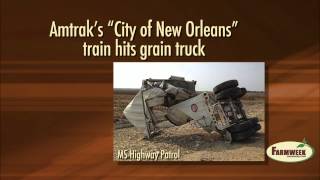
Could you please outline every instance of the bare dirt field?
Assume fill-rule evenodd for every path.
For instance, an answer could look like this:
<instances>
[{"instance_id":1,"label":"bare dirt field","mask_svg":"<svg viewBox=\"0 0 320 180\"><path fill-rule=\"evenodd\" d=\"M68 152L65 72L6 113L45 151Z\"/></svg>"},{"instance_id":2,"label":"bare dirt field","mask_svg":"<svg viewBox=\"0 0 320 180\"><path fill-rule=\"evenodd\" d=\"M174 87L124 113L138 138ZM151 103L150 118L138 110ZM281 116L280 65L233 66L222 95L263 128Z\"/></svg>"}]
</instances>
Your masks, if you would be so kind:
<instances>
[{"instance_id":1,"label":"bare dirt field","mask_svg":"<svg viewBox=\"0 0 320 180\"><path fill-rule=\"evenodd\" d=\"M235 142L231 144L226 144L220 134L215 132L210 134L205 131L194 122L193 122L180 126L163 129L159 135L150 140L143 139L143 132L134 127L129 124L119 127L119 124L124 124L127 122L120 122L122 111L134 96L134 93L115 93L114 100L114 117L115 121L114 138L114 160L119 160L116 155L118 150L124 150L128 149L146 152L151 152L163 150L174 152L180 151L180 156L179 161L264 161L265 157L265 114L265 104L264 93L260 92L250 92L241 99L248 116L251 117L258 117L262 127L255 136L241 142Z\"/></svg>"}]
</instances>

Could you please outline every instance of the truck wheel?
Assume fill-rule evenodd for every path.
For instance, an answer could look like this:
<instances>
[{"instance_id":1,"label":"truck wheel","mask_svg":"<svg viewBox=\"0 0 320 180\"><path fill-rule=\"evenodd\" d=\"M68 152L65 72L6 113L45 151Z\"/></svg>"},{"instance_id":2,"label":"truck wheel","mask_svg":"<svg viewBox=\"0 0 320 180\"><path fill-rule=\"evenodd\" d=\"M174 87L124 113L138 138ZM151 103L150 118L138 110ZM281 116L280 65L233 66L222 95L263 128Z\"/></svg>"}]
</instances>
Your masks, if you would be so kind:
<instances>
[{"instance_id":1,"label":"truck wheel","mask_svg":"<svg viewBox=\"0 0 320 180\"><path fill-rule=\"evenodd\" d=\"M260 126L258 118L254 117L255 118L251 118L247 119L250 120L251 124L252 124L254 129L257 131L261 129L261 124Z\"/></svg>"},{"instance_id":2,"label":"truck wheel","mask_svg":"<svg viewBox=\"0 0 320 180\"><path fill-rule=\"evenodd\" d=\"M236 88L232 88L226 89L222 91L215 95L216 100L222 100L230 98L234 99L235 98L239 98L243 96L246 92L246 89L245 88L241 88L235 87Z\"/></svg>"},{"instance_id":3,"label":"truck wheel","mask_svg":"<svg viewBox=\"0 0 320 180\"><path fill-rule=\"evenodd\" d=\"M214 94L216 94L225 89L236 87L238 86L238 81L236 80L228 80L230 81L226 81L214 87L213 90Z\"/></svg>"},{"instance_id":4,"label":"truck wheel","mask_svg":"<svg viewBox=\"0 0 320 180\"><path fill-rule=\"evenodd\" d=\"M235 133L245 131L250 128L253 128L255 124L253 124L250 120L246 120L240 123L236 124L235 124L231 126L228 128L227 128L231 133Z\"/></svg>"},{"instance_id":5,"label":"truck wheel","mask_svg":"<svg viewBox=\"0 0 320 180\"><path fill-rule=\"evenodd\" d=\"M261 128L260 124L258 124L258 118L254 117L255 118L248 118L247 120L240 122L242 123L235 124L231 126L228 128L227 128L231 133L235 133L243 131L245 131L250 128L255 128L257 129L259 125L260 128L258 130Z\"/></svg>"},{"instance_id":6,"label":"truck wheel","mask_svg":"<svg viewBox=\"0 0 320 180\"><path fill-rule=\"evenodd\" d=\"M260 124L256 124L255 129L257 131L259 131L261 129L261 125Z\"/></svg>"},{"instance_id":7,"label":"truck wheel","mask_svg":"<svg viewBox=\"0 0 320 180\"><path fill-rule=\"evenodd\" d=\"M244 96L247 92L246 88L240 88L242 93L240 96L240 97Z\"/></svg>"},{"instance_id":8,"label":"truck wheel","mask_svg":"<svg viewBox=\"0 0 320 180\"><path fill-rule=\"evenodd\" d=\"M247 130L242 132L237 133L233 133L232 135L232 139L235 141L240 141L244 140L248 138L254 134L255 134L256 130L252 128L251 128Z\"/></svg>"},{"instance_id":9,"label":"truck wheel","mask_svg":"<svg viewBox=\"0 0 320 180\"><path fill-rule=\"evenodd\" d=\"M259 121L258 118L254 117L253 118L249 118L246 120L250 121L252 125L257 125Z\"/></svg>"}]
</instances>

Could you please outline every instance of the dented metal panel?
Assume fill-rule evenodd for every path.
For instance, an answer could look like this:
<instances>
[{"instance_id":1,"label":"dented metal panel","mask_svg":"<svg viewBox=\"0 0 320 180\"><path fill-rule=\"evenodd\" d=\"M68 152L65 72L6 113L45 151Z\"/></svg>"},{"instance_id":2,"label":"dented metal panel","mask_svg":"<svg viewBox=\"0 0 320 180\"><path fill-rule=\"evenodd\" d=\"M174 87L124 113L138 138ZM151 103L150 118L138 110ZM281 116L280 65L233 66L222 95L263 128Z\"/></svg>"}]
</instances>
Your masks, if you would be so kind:
<instances>
[{"instance_id":1,"label":"dented metal panel","mask_svg":"<svg viewBox=\"0 0 320 180\"><path fill-rule=\"evenodd\" d=\"M175 105L170 107L168 111L168 115L171 111L173 115L174 116L178 119L179 115L180 115L180 119L186 119L185 116L197 121L200 126L207 130L209 129L214 130L214 124L213 117L211 112L209 112L208 99L209 97L207 93L203 93L199 95L194 97ZM181 120L176 123L181 123Z\"/></svg>"},{"instance_id":2,"label":"dented metal panel","mask_svg":"<svg viewBox=\"0 0 320 180\"><path fill-rule=\"evenodd\" d=\"M146 106L145 99L150 99L165 95L165 93L162 89L158 88L154 88L144 91L140 90L131 102L128 104L123 113L130 123L131 123L136 127L140 128L144 128L146 127L146 123L145 119L147 117L145 116L150 117L150 113L149 112L144 110L144 106ZM142 92L143 94L144 101L142 98Z\"/></svg>"}]
</instances>

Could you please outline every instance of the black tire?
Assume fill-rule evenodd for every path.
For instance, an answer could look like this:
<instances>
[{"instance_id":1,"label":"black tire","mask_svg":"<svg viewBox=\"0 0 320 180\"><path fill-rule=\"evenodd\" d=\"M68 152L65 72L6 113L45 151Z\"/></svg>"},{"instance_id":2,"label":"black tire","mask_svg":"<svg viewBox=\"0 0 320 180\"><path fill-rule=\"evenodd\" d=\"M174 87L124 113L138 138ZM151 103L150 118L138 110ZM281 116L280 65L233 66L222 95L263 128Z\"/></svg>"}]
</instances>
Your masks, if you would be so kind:
<instances>
[{"instance_id":1,"label":"black tire","mask_svg":"<svg viewBox=\"0 0 320 180\"><path fill-rule=\"evenodd\" d=\"M261 129L261 125L260 124L256 124L255 129L257 131L259 131Z\"/></svg>"},{"instance_id":2,"label":"black tire","mask_svg":"<svg viewBox=\"0 0 320 180\"><path fill-rule=\"evenodd\" d=\"M248 118L248 122L249 121L254 125L258 124L259 121L258 118L254 117L252 118Z\"/></svg>"},{"instance_id":3,"label":"black tire","mask_svg":"<svg viewBox=\"0 0 320 180\"><path fill-rule=\"evenodd\" d=\"M253 128L251 128L246 131L241 132L237 133L233 133L232 136L233 141L240 141L244 140L248 138L256 133L256 130Z\"/></svg>"},{"instance_id":4,"label":"black tire","mask_svg":"<svg viewBox=\"0 0 320 180\"><path fill-rule=\"evenodd\" d=\"M222 100L226 99L231 98L233 99L242 97L246 92L245 88L241 88L235 87L236 88L232 88L226 89L222 91L215 95L216 100Z\"/></svg>"},{"instance_id":5,"label":"black tire","mask_svg":"<svg viewBox=\"0 0 320 180\"><path fill-rule=\"evenodd\" d=\"M247 92L246 88L240 88L242 93L240 97L244 96Z\"/></svg>"},{"instance_id":6,"label":"black tire","mask_svg":"<svg viewBox=\"0 0 320 180\"><path fill-rule=\"evenodd\" d=\"M230 81L226 81L214 87L213 90L214 94L216 94L220 92L225 89L236 87L238 86L238 81L236 80L228 80Z\"/></svg>"},{"instance_id":7,"label":"black tire","mask_svg":"<svg viewBox=\"0 0 320 180\"><path fill-rule=\"evenodd\" d=\"M254 128L257 124L257 120L259 119L255 118L251 118L249 119L244 121L239 123L240 124L235 124L231 126L228 128L226 129L232 133L235 133L245 131L249 129L250 128Z\"/></svg>"}]
</instances>

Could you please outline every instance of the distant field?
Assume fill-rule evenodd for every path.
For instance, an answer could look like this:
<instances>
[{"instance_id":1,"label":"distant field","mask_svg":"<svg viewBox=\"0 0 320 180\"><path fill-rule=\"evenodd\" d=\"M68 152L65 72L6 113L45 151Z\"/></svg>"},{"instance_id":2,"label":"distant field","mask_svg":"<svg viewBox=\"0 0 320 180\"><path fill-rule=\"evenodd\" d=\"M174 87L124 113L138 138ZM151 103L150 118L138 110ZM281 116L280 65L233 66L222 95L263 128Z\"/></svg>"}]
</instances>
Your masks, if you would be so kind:
<instances>
[{"instance_id":1,"label":"distant field","mask_svg":"<svg viewBox=\"0 0 320 180\"><path fill-rule=\"evenodd\" d=\"M140 89L125 88L114 88L114 94L136 94Z\"/></svg>"}]
</instances>

